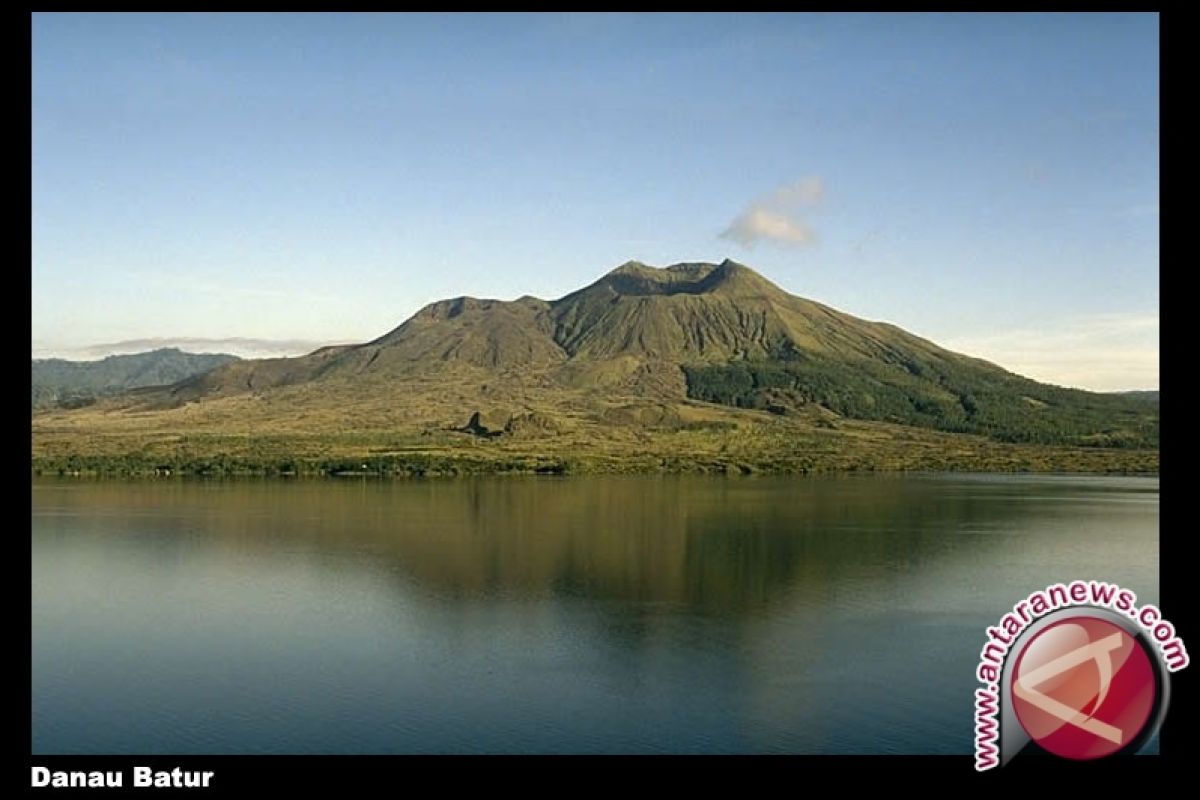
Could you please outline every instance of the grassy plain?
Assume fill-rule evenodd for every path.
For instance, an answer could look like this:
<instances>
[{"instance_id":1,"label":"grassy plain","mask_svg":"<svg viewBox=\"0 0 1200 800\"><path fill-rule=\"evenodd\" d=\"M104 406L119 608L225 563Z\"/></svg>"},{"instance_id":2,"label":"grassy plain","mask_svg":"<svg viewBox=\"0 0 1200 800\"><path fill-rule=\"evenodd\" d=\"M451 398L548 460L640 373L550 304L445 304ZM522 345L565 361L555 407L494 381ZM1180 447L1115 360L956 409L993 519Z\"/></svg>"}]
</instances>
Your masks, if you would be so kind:
<instances>
[{"instance_id":1,"label":"grassy plain","mask_svg":"<svg viewBox=\"0 0 1200 800\"><path fill-rule=\"evenodd\" d=\"M598 400L576 391L528 386L515 393L494 385L486 392L451 381L406 388L403 402L379 387L342 383L288 387L261 394L243 394L167 409L149 409L110 400L92 408L33 415L33 470L39 474L299 474L447 475L481 473L713 472L748 473L880 470L1124 473L1157 473L1158 450L1003 443L981 436L843 418L815 406L783 414L690 401L657 402L635 397ZM480 416L477 430L462 430L477 411Z\"/></svg>"}]
</instances>

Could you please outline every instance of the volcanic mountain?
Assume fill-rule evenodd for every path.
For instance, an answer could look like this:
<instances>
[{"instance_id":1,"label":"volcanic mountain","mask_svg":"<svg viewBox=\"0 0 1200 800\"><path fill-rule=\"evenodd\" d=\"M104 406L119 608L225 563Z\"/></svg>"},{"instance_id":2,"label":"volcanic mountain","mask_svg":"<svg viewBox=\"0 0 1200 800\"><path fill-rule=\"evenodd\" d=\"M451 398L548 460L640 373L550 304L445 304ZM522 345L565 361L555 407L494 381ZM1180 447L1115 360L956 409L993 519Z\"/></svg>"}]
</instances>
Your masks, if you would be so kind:
<instances>
[{"instance_id":1,"label":"volcanic mountain","mask_svg":"<svg viewBox=\"0 0 1200 800\"><path fill-rule=\"evenodd\" d=\"M589 378L610 386L618 376L640 393L659 391L678 398L687 395L685 366L702 364L767 363L810 356L897 363L920 358L965 363L964 359L890 325L868 322L787 293L748 267L727 260L720 264L686 263L658 269L635 262L626 263L584 288L553 302L526 296L511 302L463 297L431 303L388 334L362 345L325 348L299 358L256 360L227 365L174 387L171 394L184 400L357 375L419 376L442 372L448 364L500 375L515 373L542 373L567 384L596 388ZM664 381L646 386L638 376L661 371ZM984 362L969 362L987 370Z\"/></svg>"},{"instance_id":2,"label":"volcanic mountain","mask_svg":"<svg viewBox=\"0 0 1200 800\"><path fill-rule=\"evenodd\" d=\"M728 260L718 263L681 263L660 269L629 261L582 289L551 302L527 296L507 301L462 297L431 303L391 332L365 344L324 348L302 357L231 362L168 387L140 391L99 405L84 417L61 413L43 420L45 429L110 429L134 415L153 429L238 430L256 436L325 432L330 435L437 434L457 430L464 436L585 443L597 438L629 444L657 431L735 430L740 426L780 433L834 429L855 420L987 437L994 441L1112 448L1157 448L1158 408L1137 398L1097 394L1036 383L982 360L956 354L887 323L867 321L788 293L748 267Z\"/></svg>"}]
</instances>

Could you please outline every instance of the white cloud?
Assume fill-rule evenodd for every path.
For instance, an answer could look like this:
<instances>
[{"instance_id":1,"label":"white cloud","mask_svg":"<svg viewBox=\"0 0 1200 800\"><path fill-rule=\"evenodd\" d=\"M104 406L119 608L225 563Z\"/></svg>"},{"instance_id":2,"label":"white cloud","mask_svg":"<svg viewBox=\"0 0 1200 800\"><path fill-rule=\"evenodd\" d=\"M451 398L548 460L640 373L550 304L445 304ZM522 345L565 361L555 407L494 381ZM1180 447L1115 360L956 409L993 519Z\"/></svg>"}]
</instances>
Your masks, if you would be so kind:
<instances>
[{"instance_id":1,"label":"white cloud","mask_svg":"<svg viewBox=\"0 0 1200 800\"><path fill-rule=\"evenodd\" d=\"M809 244L815 238L812 229L805 223L769 209L756 207L748 210L737 217L726 231L722 233L722 237L733 240L744 246L753 247L761 238L795 245Z\"/></svg>"},{"instance_id":2,"label":"white cloud","mask_svg":"<svg viewBox=\"0 0 1200 800\"><path fill-rule=\"evenodd\" d=\"M734 241L749 248L764 240L795 247L812 244L815 240L815 232L803 217L806 212L820 205L824 197L824 182L818 177L807 177L777 189L755 200L729 224L719 237Z\"/></svg>"},{"instance_id":3,"label":"white cloud","mask_svg":"<svg viewBox=\"0 0 1200 800\"><path fill-rule=\"evenodd\" d=\"M1034 328L1026 328L970 337L947 337L938 342L951 350L991 361L1013 372L1044 382L1099 391L1116 391L1159 388L1159 319L1157 314L1099 314L1076 317Z\"/></svg>"}]
</instances>

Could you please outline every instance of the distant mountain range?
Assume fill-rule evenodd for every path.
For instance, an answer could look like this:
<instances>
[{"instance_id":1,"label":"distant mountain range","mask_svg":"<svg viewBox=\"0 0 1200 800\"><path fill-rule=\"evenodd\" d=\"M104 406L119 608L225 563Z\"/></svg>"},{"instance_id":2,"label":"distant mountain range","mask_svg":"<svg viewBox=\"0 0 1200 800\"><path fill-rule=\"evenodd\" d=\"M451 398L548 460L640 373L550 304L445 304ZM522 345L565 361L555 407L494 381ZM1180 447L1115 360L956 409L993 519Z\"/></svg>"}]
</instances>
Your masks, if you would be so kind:
<instances>
[{"instance_id":1,"label":"distant mountain range","mask_svg":"<svg viewBox=\"0 0 1200 800\"><path fill-rule=\"evenodd\" d=\"M1102 394L1041 384L982 360L954 353L890 324L867 321L786 292L747 266L727 260L720 263L681 263L661 269L630 261L576 292L551 302L527 296L511 301L462 297L431 303L391 332L361 345L325 347L303 357L230 361L167 386L124 395L82 411L35 420L35 445L39 428L68 448L61 431L89 429L118 436L128 429L128 411L138 411L140 435L148 430L224 439L236 432L272 442L280 454L385 453L397 459L417 451L454 457L581 459L610 468L653 457L668 470L674 462L730 465L747 461L790 469L797 464L932 467L983 447L979 442L1153 451L1158 443L1158 405L1137 394ZM898 448L905 437L922 444Z\"/></svg>"},{"instance_id":2,"label":"distant mountain range","mask_svg":"<svg viewBox=\"0 0 1200 800\"><path fill-rule=\"evenodd\" d=\"M239 360L235 356L224 354L197 354L184 352L175 348L163 348L138 354L113 356L94 361L73 361L55 358L32 360L32 408L39 409L59 407L76 408L94 403L98 398L134 388L171 384L229 362Z\"/></svg>"}]
</instances>

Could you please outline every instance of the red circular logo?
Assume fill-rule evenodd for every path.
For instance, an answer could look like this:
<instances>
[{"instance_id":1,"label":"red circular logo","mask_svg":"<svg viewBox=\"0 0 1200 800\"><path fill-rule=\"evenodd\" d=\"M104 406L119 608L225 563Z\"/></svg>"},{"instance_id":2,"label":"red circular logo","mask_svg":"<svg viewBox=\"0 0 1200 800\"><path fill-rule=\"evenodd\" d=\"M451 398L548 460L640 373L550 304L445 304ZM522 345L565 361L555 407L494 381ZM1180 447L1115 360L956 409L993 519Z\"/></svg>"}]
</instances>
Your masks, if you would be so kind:
<instances>
[{"instance_id":1,"label":"red circular logo","mask_svg":"<svg viewBox=\"0 0 1200 800\"><path fill-rule=\"evenodd\" d=\"M1021 651L1011 677L1011 696L1016 716L1029 736L1047 751L1069 759L1094 759L1116 753L1138 737L1149 720L1156 701L1157 686L1153 665L1143 645L1119 625L1094 617L1078 616L1058 621L1034 635Z\"/></svg>"}]
</instances>

